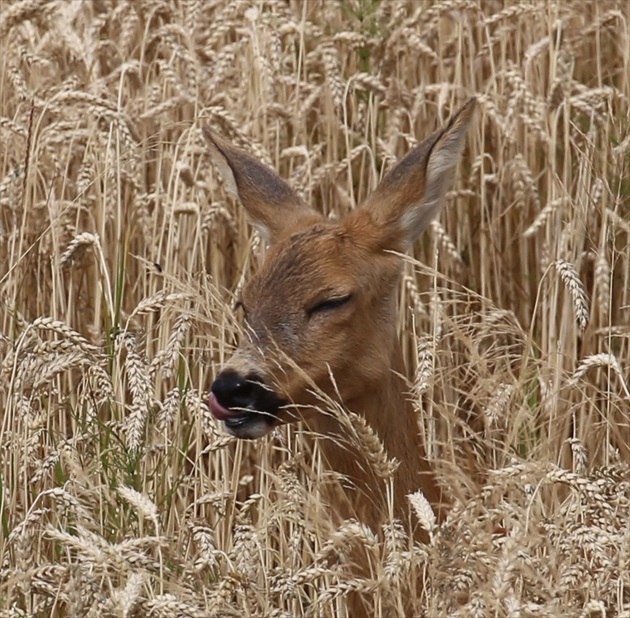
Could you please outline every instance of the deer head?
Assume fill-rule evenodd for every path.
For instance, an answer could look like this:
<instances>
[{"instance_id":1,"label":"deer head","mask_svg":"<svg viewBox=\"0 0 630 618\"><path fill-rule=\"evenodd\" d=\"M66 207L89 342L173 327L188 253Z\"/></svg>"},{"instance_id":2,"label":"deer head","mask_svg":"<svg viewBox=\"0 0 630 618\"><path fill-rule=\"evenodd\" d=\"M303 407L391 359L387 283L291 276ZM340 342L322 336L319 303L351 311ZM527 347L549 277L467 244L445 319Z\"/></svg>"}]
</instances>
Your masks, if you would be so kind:
<instances>
[{"instance_id":1,"label":"deer head","mask_svg":"<svg viewBox=\"0 0 630 618\"><path fill-rule=\"evenodd\" d=\"M308 206L275 172L206 129L204 133L214 162L221 174L227 191L241 202L253 224L270 247L262 267L244 287L238 303L245 315L246 333L235 353L218 375L211 387L210 410L235 437L250 439L261 437L278 425L318 413L314 391L322 391L349 408L384 383L398 367L395 356L399 354L396 333L398 287L402 270L402 258L396 253L405 252L441 210L445 194L464 147L465 137L476 104L472 98L441 128L410 151L386 175L367 201L338 221L331 222Z\"/></svg>"}]
</instances>

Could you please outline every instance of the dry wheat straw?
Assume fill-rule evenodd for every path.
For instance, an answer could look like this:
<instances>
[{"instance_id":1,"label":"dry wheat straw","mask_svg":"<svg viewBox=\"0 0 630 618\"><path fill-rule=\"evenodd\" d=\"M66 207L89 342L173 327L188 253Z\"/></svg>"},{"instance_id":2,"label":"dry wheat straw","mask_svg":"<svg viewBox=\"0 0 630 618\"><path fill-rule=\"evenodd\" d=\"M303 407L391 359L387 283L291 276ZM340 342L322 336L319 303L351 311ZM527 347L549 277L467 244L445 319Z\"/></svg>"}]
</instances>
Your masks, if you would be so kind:
<instances>
[{"instance_id":1,"label":"dry wheat straw","mask_svg":"<svg viewBox=\"0 0 630 618\"><path fill-rule=\"evenodd\" d=\"M157 532L159 530L158 511L157 506L145 495L137 491L132 488L123 486L118 488L118 492L123 499L135 508L136 512L143 517L152 521Z\"/></svg>"},{"instance_id":2,"label":"dry wheat straw","mask_svg":"<svg viewBox=\"0 0 630 618\"><path fill-rule=\"evenodd\" d=\"M626 383L622 369L616 357L609 353L599 353L587 357L583 359L575 370L570 380L570 384L577 384L581 378L585 375L589 368L594 367L607 367L613 371L617 376L621 385L623 391L629 402L630 400L630 392Z\"/></svg>"},{"instance_id":3,"label":"dry wheat straw","mask_svg":"<svg viewBox=\"0 0 630 618\"><path fill-rule=\"evenodd\" d=\"M420 337L417 343L417 364L414 383L416 397L420 397L430 388L431 382L434 372L435 357L434 356L434 349L435 343L432 338L428 336Z\"/></svg>"},{"instance_id":4,"label":"dry wheat straw","mask_svg":"<svg viewBox=\"0 0 630 618\"><path fill-rule=\"evenodd\" d=\"M569 438L567 441L570 445L573 456L573 471L578 474L583 474L586 470L588 459L587 451L581 441L575 438Z\"/></svg>"},{"instance_id":5,"label":"dry wheat straw","mask_svg":"<svg viewBox=\"0 0 630 618\"><path fill-rule=\"evenodd\" d=\"M612 289L611 284L612 272L605 253L601 253L596 256L595 263L594 273L597 290L598 305L603 315L608 316L610 309L610 297Z\"/></svg>"},{"instance_id":6,"label":"dry wheat straw","mask_svg":"<svg viewBox=\"0 0 630 618\"><path fill-rule=\"evenodd\" d=\"M508 415L506 414L508 404L514 391L514 386L511 384L500 384L488 404L485 411L485 417L491 427L495 427L498 425L503 425L505 419Z\"/></svg>"},{"instance_id":7,"label":"dry wheat straw","mask_svg":"<svg viewBox=\"0 0 630 618\"><path fill-rule=\"evenodd\" d=\"M138 605L142 597L143 589L146 583L147 576L142 573L134 572L129 575L123 589L112 591L113 610L123 618L127 618L133 615L134 610Z\"/></svg>"},{"instance_id":8,"label":"dry wheat straw","mask_svg":"<svg viewBox=\"0 0 630 618\"><path fill-rule=\"evenodd\" d=\"M567 203L566 199L562 198L558 198L549 202L536 216L534 220L522 235L525 237L530 237L535 235L545 224L550 218L553 213L558 209L564 207Z\"/></svg>"},{"instance_id":9,"label":"dry wheat straw","mask_svg":"<svg viewBox=\"0 0 630 618\"><path fill-rule=\"evenodd\" d=\"M408 495L408 499L415 513L419 523L423 529L432 534L436 525L436 516L429 502L421 491Z\"/></svg>"},{"instance_id":10,"label":"dry wheat straw","mask_svg":"<svg viewBox=\"0 0 630 618\"><path fill-rule=\"evenodd\" d=\"M630 616L627 575L630 570L628 406L628 195L629 10L625 0L502 3L465 0L366 2L244 2L184 0L93 3L17 0L0 6L0 365L1 519L7 542L0 544L0 616L288 616L348 615L348 594L364 593L377 616L405 616L405 603L430 616ZM252 276L265 253L258 236L252 238L237 204L227 201L214 180L199 128L208 125L289 177L304 200L329 217L356 207L396 158L433 130L471 94L481 106L457 179L433 236L415 244L412 257L434 269L430 282L421 268L403 277L401 341L409 368L417 368L412 396L428 432L428 452L439 452L438 476L455 502L447 521L437 526L423 513L433 543L414 547L398 521L375 532L352 520L330 527L331 510L319 492L325 470L304 433L281 427L280 437L246 444L223 434L208 408L206 391L233 342L232 318L224 303ZM326 400L320 407L346 420L356 443L385 478L395 469L373 431ZM558 324L558 298L538 294L536 275L554 265L571 298L577 323ZM349 564L359 556L370 576L358 576ZM591 290L597 305L590 311L585 290Z\"/></svg>"},{"instance_id":11,"label":"dry wheat straw","mask_svg":"<svg viewBox=\"0 0 630 618\"><path fill-rule=\"evenodd\" d=\"M174 618L182 616L189 618L206 618L207 614L193 603L178 600L177 596L172 594L165 594L156 596L142 603L142 608L148 615L155 616L162 618Z\"/></svg>"},{"instance_id":12,"label":"dry wheat straw","mask_svg":"<svg viewBox=\"0 0 630 618\"><path fill-rule=\"evenodd\" d=\"M413 309L417 312L418 316L427 316L427 312L421 297L415 278L411 275L405 274L403 278L405 289L411 300Z\"/></svg>"},{"instance_id":13,"label":"dry wheat straw","mask_svg":"<svg viewBox=\"0 0 630 618\"><path fill-rule=\"evenodd\" d=\"M557 259L554 264L563 282L567 288L571 296L577 323L581 330L585 329L589 320L589 309L587 296L582 283L577 272L572 264L562 259Z\"/></svg>"}]
</instances>

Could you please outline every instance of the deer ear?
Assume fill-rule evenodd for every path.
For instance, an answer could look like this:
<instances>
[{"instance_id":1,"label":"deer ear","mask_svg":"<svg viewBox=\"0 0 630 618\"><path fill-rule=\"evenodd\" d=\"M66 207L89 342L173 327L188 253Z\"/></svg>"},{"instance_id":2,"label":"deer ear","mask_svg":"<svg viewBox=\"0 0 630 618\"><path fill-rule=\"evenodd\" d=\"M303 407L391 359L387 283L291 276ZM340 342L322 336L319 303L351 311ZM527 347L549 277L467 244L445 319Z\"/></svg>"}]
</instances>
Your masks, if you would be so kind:
<instances>
[{"instance_id":1,"label":"deer ear","mask_svg":"<svg viewBox=\"0 0 630 618\"><path fill-rule=\"evenodd\" d=\"M477 106L474 98L468 101L450 120L447 124L413 149L388 172L376 190L362 207L369 210L374 221L382 227L385 234L385 244L391 248L406 250L439 213L456 167L463 151L466 134Z\"/></svg>"},{"instance_id":2,"label":"deer ear","mask_svg":"<svg viewBox=\"0 0 630 618\"><path fill-rule=\"evenodd\" d=\"M245 209L252 224L267 242L272 243L288 231L297 228L301 222L319 220L321 217L301 200L292 188L273 171L248 154L233 146L204 127L203 133L207 141L212 159L224 181L225 189L231 196L240 201Z\"/></svg>"}]
</instances>

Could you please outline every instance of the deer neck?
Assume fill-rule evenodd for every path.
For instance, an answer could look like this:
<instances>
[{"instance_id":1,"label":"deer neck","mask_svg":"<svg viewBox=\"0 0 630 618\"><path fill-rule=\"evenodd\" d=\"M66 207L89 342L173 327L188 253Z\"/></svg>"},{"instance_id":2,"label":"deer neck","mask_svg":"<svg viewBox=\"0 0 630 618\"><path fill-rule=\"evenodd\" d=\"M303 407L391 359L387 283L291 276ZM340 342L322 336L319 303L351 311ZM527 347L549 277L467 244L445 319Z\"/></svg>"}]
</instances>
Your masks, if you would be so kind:
<instances>
[{"instance_id":1,"label":"deer neck","mask_svg":"<svg viewBox=\"0 0 630 618\"><path fill-rule=\"evenodd\" d=\"M408 494L421 490L434 508L438 519L442 518L442 493L437 483L431 466L426 458L426 452L420 433L418 416L407 395L408 388L404 379L404 363L398 344L392 357L391 370L379 381L373 384L358 397L342 402L347 410L363 417L378 436L389 458L395 458L399 465L391 480L394 500L393 516L409 522ZM332 415L318 414L311 422L312 429L320 436L320 446L330 468L344 476L355 491L346 493L351 503L342 516L358 516L370 525L378 526L388 519L388 482L377 475L365 455L365 450L356 445L356 439L349 428Z\"/></svg>"}]
</instances>

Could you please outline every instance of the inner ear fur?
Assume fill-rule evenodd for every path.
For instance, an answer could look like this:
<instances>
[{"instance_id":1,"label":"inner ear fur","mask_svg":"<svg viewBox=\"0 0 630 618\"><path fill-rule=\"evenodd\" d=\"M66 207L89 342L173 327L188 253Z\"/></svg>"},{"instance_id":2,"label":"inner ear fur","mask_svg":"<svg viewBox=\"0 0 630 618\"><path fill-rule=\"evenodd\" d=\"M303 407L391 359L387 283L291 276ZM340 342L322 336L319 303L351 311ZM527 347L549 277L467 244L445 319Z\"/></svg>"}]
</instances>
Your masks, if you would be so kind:
<instances>
[{"instance_id":1,"label":"inner ear fur","mask_svg":"<svg viewBox=\"0 0 630 618\"><path fill-rule=\"evenodd\" d=\"M444 203L444 196L452 180L453 175L464 149L466 135L476 108L476 99L472 98L452 116L448 123L416 146L387 173L377 188L368 198L362 207L369 212L374 222L380 227L391 249L406 250L439 213Z\"/></svg>"},{"instance_id":2,"label":"inner ear fur","mask_svg":"<svg viewBox=\"0 0 630 618\"><path fill-rule=\"evenodd\" d=\"M247 213L249 220L267 242L272 243L290 231L308 223L317 221L322 219L321 215L312 210L278 174L247 153L231 144L205 127L203 133L209 148L211 157L224 182L226 191L234 198L240 201Z\"/></svg>"}]
</instances>

